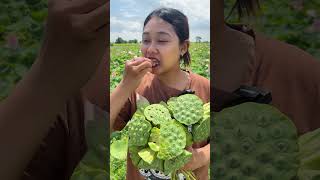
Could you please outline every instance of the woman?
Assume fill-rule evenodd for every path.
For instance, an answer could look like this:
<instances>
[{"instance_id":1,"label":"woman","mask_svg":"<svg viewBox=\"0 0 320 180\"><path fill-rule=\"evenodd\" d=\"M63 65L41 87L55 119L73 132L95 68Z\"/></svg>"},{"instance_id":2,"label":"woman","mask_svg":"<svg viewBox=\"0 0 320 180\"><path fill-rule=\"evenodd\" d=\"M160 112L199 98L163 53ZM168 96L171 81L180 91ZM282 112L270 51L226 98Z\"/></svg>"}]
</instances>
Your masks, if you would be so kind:
<instances>
[{"instance_id":1,"label":"woman","mask_svg":"<svg viewBox=\"0 0 320 180\"><path fill-rule=\"evenodd\" d=\"M232 92L242 85L254 86L272 92L272 104L292 119L298 129L298 133L302 134L320 127L320 113L319 109L320 105L320 62L307 53L296 47L274 39L269 38L243 25L234 25L226 24L224 20L224 12L223 0L214 0L213 19L213 40L215 55L213 65L211 69L213 76L214 87L223 91ZM257 0L237 0L240 9L247 9L247 12L252 12L259 3ZM213 94L215 103L220 97Z\"/></svg>"},{"instance_id":2,"label":"woman","mask_svg":"<svg viewBox=\"0 0 320 180\"><path fill-rule=\"evenodd\" d=\"M193 90L197 96L201 98L203 102L209 102L210 98L210 84L209 80L201 76L180 68L180 61L183 61L184 65L189 65L191 61L189 51L189 29L187 17L178 10L169 8L161 8L155 10L148 15L144 23L142 38L141 51L144 57L138 57L126 62L123 79L111 94L110 109L111 126L116 130L121 130L130 119L136 110L136 103L137 95L145 97L150 103L158 103L161 101L167 101L170 97L177 96L187 89ZM204 180L208 179L208 175L210 144L205 142L194 145L194 149L190 148L193 153L193 159L184 168L189 170L193 170L198 179ZM134 180L143 179L143 177L133 165L128 156L127 171L127 179Z\"/></svg>"}]
</instances>

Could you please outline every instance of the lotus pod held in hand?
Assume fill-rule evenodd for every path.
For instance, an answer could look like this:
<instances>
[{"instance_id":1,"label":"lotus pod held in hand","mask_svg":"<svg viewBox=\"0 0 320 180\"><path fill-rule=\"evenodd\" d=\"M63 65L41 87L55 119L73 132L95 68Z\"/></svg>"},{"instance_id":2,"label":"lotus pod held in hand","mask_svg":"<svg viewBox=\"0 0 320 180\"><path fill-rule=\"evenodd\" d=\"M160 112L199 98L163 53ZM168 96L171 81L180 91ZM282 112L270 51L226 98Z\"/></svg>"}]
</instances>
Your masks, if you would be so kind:
<instances>
[{"instance_id":1,"label":"lotus pod held in hand","mask_svg":"<svg viewBox=\"0 0 320 180\"><path fill-rule=\"evenodd\" d=\"M138 154L139 151L145 148L142 146L129 146L129 152L130 158L134 166L138 166L139 162L142 160L140 156Z\"/></svg>"},{"instance_id":2,"label":"lotus pod held in hand","mask_svg":"<svg viewBox=\"0 0 320 180\"><path fill-rule=\"evenodd\" d=\"M144 97L137 93L136 96L137 112L143 113L145 108L150 105L149 101Z\"/></svg>"},{"instance_id":3,"label":"lotus pod held in hand","mask_svg":"<svg viewBox=\"0 0 320 180\"><path fill-rule=\"evenodd\" d=\"M199 142L207 140L210 136L210 117L207 118L198 123L194 125L192 129L193 139L194 142Z\"/></svg>"},{"instance_id":4,"label":"lotus pod held in hand","mask_svg":"<svg viewBox=\"0 0 320 180\"><path fill-rule=\"evenodd\" d=\"M160 148L157 157L164 160L171 159L179 155L183 152L186 145L186 134L183 128L175 121L171 121L169 122L161 125L160 131L159 144Z\"/></svg>"},{"instance_id":5,"label":"lotus pod held in hand","mask_svg":"<svg viewBox=\"0 0 320 180\"><path fill-rule=\"evenodd\" d=\"M151 142L158 143L160 134L160 129L156 127L153 127L151 130L150 137L149 138L149 142Z\"/></svg>"},{"instance_id":6,"label":"lotus pod held in hand","mask_svg":"<svg viewBox=\"0 0 320 180\"><path fill-rule=\"evenodd\" d=\"M187 127L182 124L181 124L176 121L174 121L178 123L175 123L180 126L180 127L184 129L184 131L186 134L186 147L188 147L192 145L193 143L193 137L191 133L189 132L188 127Z\"/></svg>"},{"instance_id":7,"label":"lotus pod held in hand","mask_svg":"<svg viewBox=\"0 0 320 180\"><path fill-rule=\"evenodd\" d=\"M181 123L187 125L191 125L196 123L202 118L203 114L203 103L201 99L197 96L193 94L185 94L180 96L175 100L171 103L168 102L170 108L172 109L174 118Z\"/></svg>"},{"instance_id":8,"label":"lotus pod held in hand","mask_svg":"<svg viewBox=\"0 0 320 180\"><path fill-rule=\"evenodd\" d=\"M174 105L177 99L177 97L173 97L169 98L169 100L167 102L167 108L168 108L171 115L173 116L173 113L175 105Z\"/></svg>"},{"instance_id":9,"label":"lotus pod held in hand","mask_svg":"<svg viewBox=\"0 0 320 180\"><path fill-rule=\"evenodd\" d=\"M166 122L167 121L171 120L171 116L169 110L164 106L160 104L154 104L147 106L144 110L144 114L147 119L152 122L154 123L152 124L158 125Z\"/></svg>"},{"instance_id":10,"label":"lotus pod held in hand","mask_svg":"<svg viewBox=\"0 0 320 180\"><path fill-rule=\"evenodd\" d=\"M155 158L151 164L149 164L141 159L142 160L138 162L140 163L137 165L138 168L143 169L150 169L157 170L163 172L164 170L164 160L162 160L158 158L155 157Z\"/></svg>"},{"instance_id":11,"label":"lotus pod held in hand","mask_svg":"<svg viewBox=\"0 0 320 180\"><path fill-rule=\"evenodd\" d=\"M128 129L129 141L129 146L143 146L147 144L149 138L150 132L150 131L152 127L150 122L141 118L131 119Z\"/></svg>"},{"instance_id":12,"label":"lotus pod held in hand","mask_svg":"<svg viewBox=\"0 0 320 180\"><path fill-rule=\"evenodd\" d=\"M194 142L200 142L208 139L210 135L210 103L205 103L203 107L204 111L204 114L202 119L198 123L194 125L192 129L193 139Z\"/></svg>"},{"instance_id":13,"label":"lotus pod held in hand","mask_svg":"<svg viewBox=\"0 0 320 180\"><path fill-rule=\"evenodd\" d=\"M181 168L187 163L189 162L189 161L192 157L192 153L186 150L184 150L183 153L178 156L174 158L169 160L165 160L164 165L164 173L168 175L170 173L180 169Z\"/></svg>"},{"instance_id":14,"label":"lotus pod held in hand","mask_svg":"<svg viewBox=\"0 0 320 180\"><path fill-rule=\"evenodd\" d=\"M213 156L216 157L213 167L213 179L230 179L234 178L239 179L244 178L249 176L256 179L269 179L290 180L297 176L297 172L299 165L299 161L297 156L299 149L297 141L298 137L296 128L290 119L275 108L270 105L247 102L239 105L224 109L220 112L215 113L212 124L213 140L214 145L213 152Z\"/></svg>"}]
</instances>

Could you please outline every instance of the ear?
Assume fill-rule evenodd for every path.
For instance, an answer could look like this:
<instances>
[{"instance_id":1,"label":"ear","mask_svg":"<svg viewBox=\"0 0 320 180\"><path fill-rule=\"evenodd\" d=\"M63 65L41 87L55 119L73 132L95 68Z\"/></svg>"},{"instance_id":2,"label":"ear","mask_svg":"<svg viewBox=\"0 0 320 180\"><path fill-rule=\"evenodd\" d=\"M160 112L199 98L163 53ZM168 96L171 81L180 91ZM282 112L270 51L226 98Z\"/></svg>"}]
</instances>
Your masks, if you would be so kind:
<instances>
[{"instance_id":1,"label":"ear","mask_svg":"<svg viewBox=\"0 0 320 180\"><path fill-rule=\"evenodd\" d=\"M181 45L180 51L180 55L184 56L183 55L188 51L190 45L190 41L189 40L185 40Z\"/></svg>"}]
</instances>

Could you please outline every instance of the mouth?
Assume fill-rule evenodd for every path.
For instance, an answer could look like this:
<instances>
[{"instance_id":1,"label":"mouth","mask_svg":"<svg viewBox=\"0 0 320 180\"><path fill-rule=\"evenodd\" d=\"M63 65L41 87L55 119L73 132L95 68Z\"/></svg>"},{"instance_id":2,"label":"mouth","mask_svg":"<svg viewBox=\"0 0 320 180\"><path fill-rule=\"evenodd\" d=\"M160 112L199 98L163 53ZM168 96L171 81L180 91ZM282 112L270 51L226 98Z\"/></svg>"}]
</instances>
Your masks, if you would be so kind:
<instances>
[{"instance_id":1,"label":"mouth","mask_svg":"<svg viewBox=\"0 0 320 180\"><path fill-rule=\"evenodd\" d=\"M158 58L149 57L148 58L152 60L152 68L156 68L156 67L160 66L160 60L156 59Z\"/></svg>"}]
</instances>

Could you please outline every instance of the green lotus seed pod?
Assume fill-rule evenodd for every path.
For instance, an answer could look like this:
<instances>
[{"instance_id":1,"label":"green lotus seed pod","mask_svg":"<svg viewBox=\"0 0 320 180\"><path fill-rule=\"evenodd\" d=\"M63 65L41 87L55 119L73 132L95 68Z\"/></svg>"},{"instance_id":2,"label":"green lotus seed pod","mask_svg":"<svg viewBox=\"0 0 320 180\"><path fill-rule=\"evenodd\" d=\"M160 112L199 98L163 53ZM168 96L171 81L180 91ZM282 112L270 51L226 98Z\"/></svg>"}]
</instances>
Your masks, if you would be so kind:
<instances>
[{"instance_id":1,"label":"green lotus seed pod","mask_svg":"<svg viewBox=\"0 0 320 180\"><path fill-rule=\"evenodd\" d=\"M160 148L157 157L164 160L171 159L181 154L186 145L186 134L183 128L175 121L174 121L164 124L160 127L160 131L159 144Z\"/></svg>"},{"instance_id":2,"label":"green lotus seed pod","mask_svg":"<svg viewBox=\"0 0 320 180\"><path fill-rule=\"evenodd\" d=\"M160 129L156 127L153 127L151 130L150 137L149 138L149 142L151 142L158 143L160 134Z\"/></svg>"},{"instance_id":3,"label":"green lotus seed pod","mask_svg":"<svg viewBox=\"0 0 320 180\"><path fill-rule=\"evenodd\" d=\"M202 118L203 114L203 103L201 99L195 95L191 94L186 94L178 97L170 103L168 101L169 109L173 110L173 115L176 120L183 124L188 125L194 124L196 123ZM191 114L190 115L190 111L195 112Z\"/></svg>"},{"instance_id":4,"label":"green lotus seed pod","mask_svg":"<svg viewBox=\"0 0 320 180\"><path fill-rule=\"evenodd\" d=\"M149 138L150 132L152 126L151 125L147 120L141 119L133 119L130 121L130 125L128 127L129 142L129 146L143 146L147 144Z\"/></svg>"},{"instance_id":5,"label":"green lotus seed pod","mask_svg":"<svg viewBox=\"0 0 320 180\"><path fill-rule=\"evenodd\" d=\"M154 123L152 124L158 125L166 122L170 120L171 120L171 116L169 110L164 106L160 104L154 104L147 106L144 111L144 114L147 119L152 122Z\"/></svg>"},{"instance_id":6,"label":"green lotus seed pod","mask_svg":"<svg viewBox=\"0 0 320 180\"><path fill-rule=\"evenodd\" d=\"M137 112L144 114L143 113L145 108L150 105L149 101L144 97L138 94L137 93L137 98L136 102L137 106Z\"/></svg>"},{"instance_id":7,"label":"green lotus seed pod","mask_svg":"<svg viewBox=\"0 0 320 180\"><path fill-rule=\"evenodd\" d=\"M291 120L275 108L270 105L249 102L238 105L232 107L226 108L219 112L215 112L211 126L214 146L213 155L215 160L214 164L222 170L220 174L216 168L214 168L213 179L234 179L285 180L293 180L297 175L299 164L298 154L299 150L297 139L297 132L296 128Z\"/></svg>"}]
</instances>

